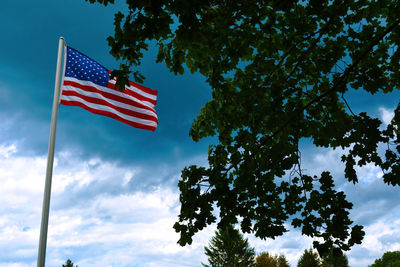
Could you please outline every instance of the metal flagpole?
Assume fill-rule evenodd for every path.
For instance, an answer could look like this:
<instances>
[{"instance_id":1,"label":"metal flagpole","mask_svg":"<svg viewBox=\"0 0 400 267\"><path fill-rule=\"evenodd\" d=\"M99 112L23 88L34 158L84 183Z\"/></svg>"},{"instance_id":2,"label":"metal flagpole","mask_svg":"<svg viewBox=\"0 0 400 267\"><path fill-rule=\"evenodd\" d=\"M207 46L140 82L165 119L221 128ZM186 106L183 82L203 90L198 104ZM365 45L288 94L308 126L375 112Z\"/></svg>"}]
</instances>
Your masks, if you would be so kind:
<instances>
[{"instance_id":1,"label":"metal flagpole","mask_svg":"<svg viewBox=\"0 0 400 267\"><path fill-rule=\"evenodd\" d=\"M64 38L60 36L59 43L58 52L56 73L54 93L52 112L51 124L49 142L45 184L42 212L41 224L38 255L37 267L45 267L45 261L46 251L47 235L50 203L51 187L53 166L54 152L56 125L58 110L59 101L60 81L61 76L62 54L64 43Z\"/></svg>"}]
</instances>

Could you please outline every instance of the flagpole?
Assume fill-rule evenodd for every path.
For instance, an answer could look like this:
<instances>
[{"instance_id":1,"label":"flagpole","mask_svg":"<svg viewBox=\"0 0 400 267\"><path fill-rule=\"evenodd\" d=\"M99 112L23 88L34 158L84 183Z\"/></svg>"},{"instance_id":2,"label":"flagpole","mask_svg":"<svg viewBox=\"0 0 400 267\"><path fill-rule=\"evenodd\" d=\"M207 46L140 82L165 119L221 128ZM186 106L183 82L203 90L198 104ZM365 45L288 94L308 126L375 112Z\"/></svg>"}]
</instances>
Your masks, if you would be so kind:
<instances>
[{"instance_id":1,"label":"flagpole","mask_svg":"<svg viewBox=\"0 0 400 267\"><path fill-rule=\"evenodd\" d=\"M53 166L55 138L57 117L58 111L59 100L60 82L61 76L62 54L64 43L64 38L60 37L59 41L57 63L55 82L53 102L51 124L49 141L48 154L46 173L45 185L43 201L42 212L41 225L39 243L38 258L37 263L37 267L44 267L45 265L46 248L49 213L50 202L51 188Z\"/></svg>"}]
</instances>

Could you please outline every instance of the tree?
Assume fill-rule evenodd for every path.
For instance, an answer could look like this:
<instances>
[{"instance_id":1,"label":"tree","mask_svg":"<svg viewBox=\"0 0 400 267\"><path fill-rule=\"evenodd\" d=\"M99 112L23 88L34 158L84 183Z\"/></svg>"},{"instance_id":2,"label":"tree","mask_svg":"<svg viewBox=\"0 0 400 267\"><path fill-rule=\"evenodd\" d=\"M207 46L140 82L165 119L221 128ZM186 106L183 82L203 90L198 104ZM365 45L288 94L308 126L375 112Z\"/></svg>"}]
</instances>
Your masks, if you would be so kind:
<instances>
[{"instance_id":1,"label":"tree","mask_svg":"<svg viewBox=\"0 0 400 267\"><path fill-rule=\"evenodd\" d=\"M231 225L227 225L225 228L217 230L214 237L211 240L208 247L205 247L205 253L208 257L209 266L216 267L249 267L254 266L254 259L255 255L254 248L250 247L247 239L244 239L242 234L236 229ZM208 266L208 265L203 264L203 266Z\"/></svg>"},{"instance_id":2,"label":"tree","mask_svg":"<svg viewBox=\"0 0 400 267\"><path fill-rule=\"evenodd\" d=\"M279 255L281 256L275 255L271 255L267 252L262 252L261 254L256 257L255 263L255 267L290 267L290 266L286 259L284 255Z\"/></svg>"},{"instance_id":3,"label":"tree","mask_svg":"<svg viewBox=\"0 0 400 267\"><path fill-rule=\"evenodd\" d=\"M340 250L336 248L331 248L328 253L323 256L322 259L322 266L325 267L349 267L348 259L346 255Z\"/></svg>"},{"instance_id":4,"label":"tree","mask_svg":"<svg viewBox=\"0 0 400 267\"><path fill-rule=\"evenodd\" d=\"M114 57L124 61L120 69L113 72L121 89L127 82L130 69L139 64L150 43L158 47L157 62L164 62L171 73L180 74L186 69L204 75L212 90L212 98L201 110L189 132L194 141L214 135L219 140L208 149L208 167L194 165L184 168L179 182L181 209L175 229L180 235L179 244L191 244L193 235L218 219L213 211L215 206L219 207L218 227L239 223L243 232L252 233L261 238L275 238L287 231L286 221L306 235L317 238L314 245L322 255L334 246L347 251L355 244L361 243L364 233L362 226L354 224L349 217L353 204L346 200L345 194L335 188L334 179L328 171L313 175L304 171L301 166L302 155L300 144L304 139L319 147L343 150L344 175L351 184L359 181L354 167L374 164L382 169L384 182L393 186L400 185L400 102L394 112L394 117L387 127L382 127L380 120L362 112L355 115L346 99L348 90L363 90L368 93L390 93L399 88L400 82L399 18L400 2L392 0L300 0L296 1L200 0L191 1L171 0L144 1L126 0L128 7L126 14L119 12L115 15L115 34L107 39ZM136 70L133 74L139 83L144 77ZM384 153L378 153L377 147L382 144L387 144ZM115 0L86 0L92 2L111 3Z\"/></svg>"},{"instance_id":5,"label":"tree","mask_svg":"<svg viewBox=\"0 0 400 267\"><path fill-rule=\"evenodd\" d=\"M62 265L62 267L75 267L73 266L78 267L78 265L74 265L72 261L69 259L68 259L65 264Z\"/></svg>"},{"instance_id":6,"label":"tree","mask_svg":"<svg viewBox=\"0 0 400 267\"><path fill-rule=\"evenodd\" d=\"M290 267L290 265L287 260L285 256L284 255L280 255L277 260L277 267Z\"/></svg>"},{"instance_id":7,"label":"tree","mask_svg":"<svg viewBox=\"0 0 400 267\"><path fill-rule=\"evenodd\" d=\"M318 253L315 252L311 249L307 250L306 248L301 256L298 262L297 267L320 267L323 265L321 265Z\"/></svg>"},{"instance_id":8,"label":"tree","mask_svg":"<svg viewBox=\"0 0 400 267\"><path fill-rule=\"evenodd\" d=\"M382 258L376 259L374 263L374 264L368 266L371 267L391 267L400 266L400 251L394 251L392 252L388 251L383 254Z\"/></svg>"}]
</instances>

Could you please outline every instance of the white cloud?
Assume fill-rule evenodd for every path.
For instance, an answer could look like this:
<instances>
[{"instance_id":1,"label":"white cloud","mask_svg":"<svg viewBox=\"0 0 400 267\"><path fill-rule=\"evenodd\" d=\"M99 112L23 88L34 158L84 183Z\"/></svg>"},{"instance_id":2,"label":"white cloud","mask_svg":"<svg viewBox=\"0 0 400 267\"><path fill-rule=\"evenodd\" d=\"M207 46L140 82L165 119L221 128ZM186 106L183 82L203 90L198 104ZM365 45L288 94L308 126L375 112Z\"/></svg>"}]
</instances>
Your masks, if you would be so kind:
<instances>
[{"instance_id":1,"label":"white cloud","mask_svg":"<svg viewBox=\"0 0 400 267\"><path fill-rule=\"evenodd\" d=\"M249 238L249 243L256 248L256 255L266 251L272 254L279 255L283 254L289 262L291 266L296 266L297 262L304 250L312 247L312 239L308 237L301 235L301 231L290 226L287 226L288 232L283 235L272 240L272 239L261 240L253 235L246 235L247 238Z\"/></svg>"},{"instance_id":2,"label":"white cloud","mask_svg":"<svg viewBox=\"0 0 400 267\"><path fill-rule=\"evenodd\" d=\"M394 110L392 109L388 109L384 107L380 107L379 110L381 117L382 120L385 125L388 125L391 121L394 116Z\"/></svg>"},{"instance_id":3,"label":"white cloud","mask_svg":"<svg viewBox=\"0 0 400 267\"><path fill-rule=\"evenodd\" d=\"M127 168L111 162L105 162L98 158L83 160L77 158L69 152L56 153L54 172L48 237L47 260L49 266L60 266L68 257L81 266L131 266L135 264L139 266L188 266L199 265L202 260L204 241L209 239L212 234L210 230L204 231L195 237L192 246L181 247L177 243L179 236L172 228L179 210L179 193L170 187L152 187L151 191L130 190L127 184L136 180L141 168ZM46 157L26 157L11 153L16 149L15 145L2 146L0 162L0 200L2 204L0 208L0 248L3 252L0 256L0 266L34 266L36 260L46 162Z\"/></svg>"},{"instance_id":4,"label":"white cloud","mask_svg":"<svg viewBox=\"0 0 400 267\"><path fill-rule=\"evenodd\" d=\"M351 267L363 267L369 265L373 263L375 259L382 257L383 254L388 251L400 251L400 212L396 211L398 212L392 213L392 212L381 218L374 223L364 228L366 235L361 245L354 247L350 253L349 262Z\"/></svg>"},{"instance_id":5,"label":"white cloud","mask_svg":"<svg viewBox=\"0 0 400 267\"><path fill-rule=\"evenodd\" d=\"M381 168L372 163L367 163L366 165L362 167L356 166L355 167L359 182L362 184L371 184L378 179L382 178L383 177L383 173Z\"/></svg>"},{"instance_id":6,"label":"white cloud","mask_svg":"<svg viewBox=\"0 0 400 267\"><path fill-rule=\"evenodd\" d=\"M312 155L311 160L305 162L305 166L306 170L310 170L310 174L315 174L319 176L323 171L328 170L330 171L332 175L337 175L343 173L344 165L341 161L341 156L346 152L339 148L334 150L322 148L314 149L307 154L307 156Z\"/></svg>"},{"instance_id":7,"label":"white cloud","mask_svg":"<svg viewBox=\"0 0 400 267\"><path fill-rule=\"evenodd\" d=\"M13 144L12 144L8 146L2 145L0 145L0 157L4 157L7 158L11 155L15 153L17 150L16 151L16 146Z\"/></svg>"}]
</instances>

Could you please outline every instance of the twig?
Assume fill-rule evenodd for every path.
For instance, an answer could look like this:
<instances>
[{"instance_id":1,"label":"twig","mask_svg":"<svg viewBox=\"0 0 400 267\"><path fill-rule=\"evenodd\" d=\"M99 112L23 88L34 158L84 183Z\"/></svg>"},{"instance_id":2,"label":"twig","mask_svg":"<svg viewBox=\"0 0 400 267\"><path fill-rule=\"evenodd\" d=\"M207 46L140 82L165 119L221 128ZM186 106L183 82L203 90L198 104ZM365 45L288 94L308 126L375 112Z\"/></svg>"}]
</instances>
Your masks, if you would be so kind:
<instances>
[{"instance_id":1,"label":"twig","mask_svg":"<svg viewBox=\"0 0 400 267\"><path fill-rule=\"evenodd\" d=\"M351 108L348 103L344 97L344 92L343 94L342 92L341 97L349 110L353 116L356 116L353 112Z\"/></svg>"}]
</instances>

